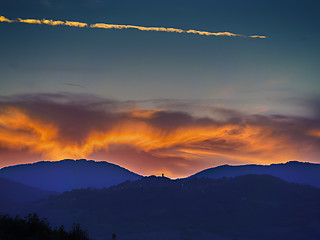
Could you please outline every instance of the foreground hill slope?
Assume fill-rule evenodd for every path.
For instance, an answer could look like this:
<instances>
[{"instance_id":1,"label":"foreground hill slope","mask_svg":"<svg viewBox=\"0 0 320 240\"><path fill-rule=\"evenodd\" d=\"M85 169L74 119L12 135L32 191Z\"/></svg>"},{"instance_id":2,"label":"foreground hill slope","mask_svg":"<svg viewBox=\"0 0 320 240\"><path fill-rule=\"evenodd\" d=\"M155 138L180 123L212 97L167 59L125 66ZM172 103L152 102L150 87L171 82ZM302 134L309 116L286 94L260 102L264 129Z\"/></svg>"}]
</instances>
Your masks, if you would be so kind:
<instances>
[{"instance_id":1,"label":"foreground hill slope","mask_svg":"<svg viewBox=\"0 0 320 240\"><path fill-rule=\"evenodd\" d=\"M289 182L293 182L303 184L308 184L320 188L320 164L306 163L293 161L283 164L259 165L248 165L236 166L224 165L204 170L190 177L190 178L195 177L202 178L200 177L213 178L232 177L244 175L249 174L265 174L274 176L282 179Z\"/></svg>"},{"instance_id":2,"label":"foreground hill slope","mask_svg":"<svg viewBox=\"0 0 320 240\"><path fill-rule=\"evenodd\" d=\"M114 231L122 239L167 239L171 240L188 239L206 240L213 239L228 239L267 240L271 239L284 240L304 240L320 239L320 190L309 186L289 183L275 177L266 175L247 175L241 177L218 179L197 178L174 180L157 177L147 177L137 181L124 183L102 190L91 189L70 191L49 199L25 206L21 211L23 216L28 212L36 212L45 217L54 224L63 224L70 227L73 222L79 222L83 228L88 230L92 239L107 239Z\"/></svg>"},{"instance_id":3,"label":"foreground hill slope","mask_svg":"<svg viewBox=\"0 0 320 240\"><path fill-rule=\"evenodd\" d=\"M35 188L27 186L23 184L12 181L11 180L0 177L0 213L8 213L15 209L23 203L27 202L36 201L42 199L48 198L48 197L53 195L57 195L57 193L55 192L45 191Z\"/></svg>"},{"instance_id":4,"label":"foreground hill slope","mask_svg":"<svg viewBox=\"0 0 320 240\"><path fill-rule=\"evenodd\" d=\"M105 162L88 161L83 159L81 160L64 160L56 162L39 162L32 164L25 164L8 167L0 169L0 177L4 177L11 180L22 183L26 185L38 188L45 190L61 192L82 188L92 187L99 188L108 187L129 180L133 181L141 178L141 176L116 165Z\"/></svg>"}]
</instances>

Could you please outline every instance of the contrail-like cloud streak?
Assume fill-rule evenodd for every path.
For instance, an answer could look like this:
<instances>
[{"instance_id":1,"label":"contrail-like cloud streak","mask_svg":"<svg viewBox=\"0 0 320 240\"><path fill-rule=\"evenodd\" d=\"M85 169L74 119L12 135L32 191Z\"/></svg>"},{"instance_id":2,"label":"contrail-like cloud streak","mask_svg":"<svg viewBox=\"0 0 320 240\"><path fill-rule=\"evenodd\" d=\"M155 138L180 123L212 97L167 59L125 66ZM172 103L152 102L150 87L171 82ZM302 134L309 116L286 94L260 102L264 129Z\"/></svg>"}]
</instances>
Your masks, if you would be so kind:
<instances>
[{"instance_id":1,"label":"contrail-like cloud streak","mask_svg":"<svg viewBox=\"0 0 320 240\"><path fill-rule=\"evenodd\" d=\"M88 24L86 23L71 21L57 21L44 19L40 20L34 19L23 19L19 18L16 20L11 20L11 22L16 22L32 24L43 24L55 26L60 25L68 26L73 27L78 27L82 28L84 27L88 27Z\"/></svg>"},{"instance_id":2,"label":"contrail-like cloud streak","mask_svg":"<svg viewBox=\"0 0 320 240\"><path fill-rule=\"evenodd\" d=\"M237 34L229 32L213 32L194 30L185 30L176 28L158 27L150 27L130 25L122 25L114 24L100 23L90 24L81 22L71 21L48 20L46 19L38 20L40 19L24 19L18 18L15 20L10 20L3 16L0 16L0 22L4 22L11 23L15 22L31 24L37 24L41 25L42 24L54 26L62 25L63 26L78 27L82 28L86 27L88 28L111 29L134 29L142 31L155 31L160 32L179 33L194 34L204 36L216 36L237 37L241 37L258 38L263 39L267 36L259 35L254 35L248 36L241 34Z\"/></svg>"}]
</instances>

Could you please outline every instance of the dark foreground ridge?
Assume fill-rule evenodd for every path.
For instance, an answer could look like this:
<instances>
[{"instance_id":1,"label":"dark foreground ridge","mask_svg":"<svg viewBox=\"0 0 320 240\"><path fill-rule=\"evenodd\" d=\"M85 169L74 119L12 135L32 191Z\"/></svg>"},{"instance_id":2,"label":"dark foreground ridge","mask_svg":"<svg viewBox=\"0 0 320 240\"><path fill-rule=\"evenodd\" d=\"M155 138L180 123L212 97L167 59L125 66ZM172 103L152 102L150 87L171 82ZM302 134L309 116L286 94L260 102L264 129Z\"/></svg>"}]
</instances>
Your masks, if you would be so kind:
<instances>
[{"instance_id":1,"label":"dark foreground ridge","mask_svg":"<svg viewBox=\"0 0 320 240\"><path fill-rule=\"evenodd\" d=\"M97 240L109 239L112 233L116 233L119 239L143 239L154 240L158 239L179 240L189 239L202 240L236 240L268 240L272 239L281 240L305 240L320 239L320 206L320 190L311 186L289 183L275 177L266 175L247 175L239 177L218 179L197 178L173 180L163 177L147 177L133 182L127 181L121 184L103 190L91 189L74 190L39 202L24 205L19 212L22 216L30 212L36 212L42 217L46 217L54 226L65 225L68 230L73 222L80 223L83 228L88 230L90 238Z\"/></svg>"},{"instance_id":2,"label":"dark foreground ridge","mask_svg":"<svg viewBox=\"0 0 320 240\"><path fill-rule=\"evenodd\" d=\"M55 229L52 229L47 221L39 218L36 214L30 214L24 218L17 217L13 218L8 215L0 215L0 239L3 240L89 240L87 232L83 231L78 224L73 226L72 229L68 232L61 226Z\"/></svg>"}]
</instances>

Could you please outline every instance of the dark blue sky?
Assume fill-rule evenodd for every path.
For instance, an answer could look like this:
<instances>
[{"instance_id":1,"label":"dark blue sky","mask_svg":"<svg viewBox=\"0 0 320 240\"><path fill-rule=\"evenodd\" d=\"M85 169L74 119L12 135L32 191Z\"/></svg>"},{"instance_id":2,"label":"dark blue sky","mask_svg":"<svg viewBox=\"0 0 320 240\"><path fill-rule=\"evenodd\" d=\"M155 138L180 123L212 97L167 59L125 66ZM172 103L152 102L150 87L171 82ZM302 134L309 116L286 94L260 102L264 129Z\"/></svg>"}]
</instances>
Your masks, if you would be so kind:
<instances>
[{"instance_id":1,"label":"dark blue sky","mask_svg":"<svg viewBox=\"0 0 320 240\"><path fill-rule=\"evenodd\" d=\"M21 19L46 19L83 22L88 24L101 23L155 27L169 27L187 30L191 29L212 32L229 32L248 36L255 35L265 35L266 39L239 37L229 37L203 36L194 34L147 31L141 31L134 29L101 29L4 22L0 22L0 51L2 60L0 66L0 95L24 102L26 94L35 98L40 94L80 95L87 101L90 95L94 99L120 101L123 112L133 108L145 109L188 112L191 116L206 117L217 119L226 118L203 109L211 107L238 111L248 115L260 114L267 116L278 114L303 118L314 118L318 116L320 60L319 1L301 0L256 1L251 0L197 1L131 1L79 0L75 1L49 0L1 0L0 5L0 15L12 20Z\"/></svg>"},{"instance_id":2,"label":"dark blue sky","mask_svg":"<svg viewBox=\"0 0 320 240\"><path fill-rule=\"evenodd\" d=\"M55 27L12 23L1 23L1 53L3 60L1 65L2 95L31 92L46 92L65 91L94 93L104 97L131 100L157 98L201 99L214 98L251 98L264 100L273 98L315 96L318 92L317 84L319 73L319 49L318 45L319 37L318 22L319 3L315 1L97 1L51 1L47 0L31 1L6 1L1 1L2 15L10 19L22 18L64 20L70 20L89 23L97 22L146 26L159 26L201 30L216 32L226 31L247 35L266 35L268 39L253 39L234 37L208 37L196 35L158 32L145 32L131 30L78 29L62 26Z\"/></svg>"}]
</instances>

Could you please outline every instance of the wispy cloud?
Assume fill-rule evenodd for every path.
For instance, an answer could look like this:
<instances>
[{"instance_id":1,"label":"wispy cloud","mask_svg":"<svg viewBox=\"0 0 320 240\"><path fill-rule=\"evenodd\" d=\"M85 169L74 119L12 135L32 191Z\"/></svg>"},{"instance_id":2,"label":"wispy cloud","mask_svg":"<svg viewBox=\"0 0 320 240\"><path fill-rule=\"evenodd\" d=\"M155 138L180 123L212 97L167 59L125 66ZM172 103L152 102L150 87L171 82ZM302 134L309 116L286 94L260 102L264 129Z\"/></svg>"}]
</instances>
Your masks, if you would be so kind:
<instances>
[{"instance_id":1,"label":"wispy cloud","mask_svg":"<svg viewBox=\"0 0 320 240\"><path fill-rule=\"evenodd\" d=\"M7 23L17 22L31 24L43 24L55 26L61 25L65 26L85 28L84 27L90 28L109 29L134 29L142 31L151 31L164 32L175 33L194 34L204 36L215 36L238 37L258 38L262 39L267 37L266 36L260 35L254 35L248 36L241 34L237 34L229 32L214 32L194 30L185 30L176 28L166 27L150 27L130 25L120 25L116 24L100 23L90 24L81 22L71 21L62 21L42 19L43 20L35 19L25 19L17 18L16 20L12 20L8 19L3 16L0 16L0 22L9 22Z\"/></svg>"}]
</instances>

